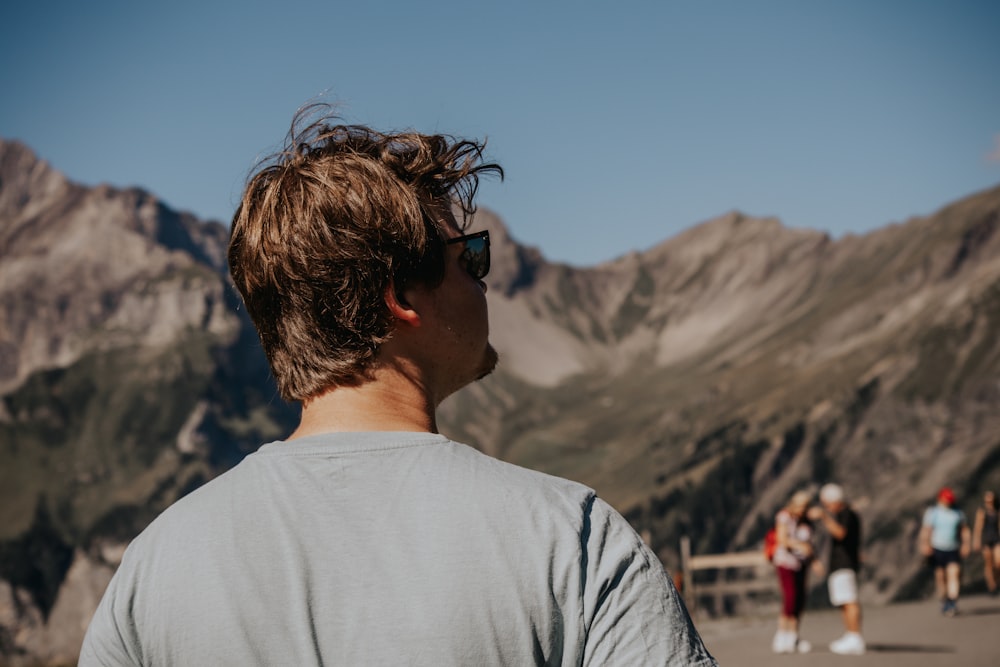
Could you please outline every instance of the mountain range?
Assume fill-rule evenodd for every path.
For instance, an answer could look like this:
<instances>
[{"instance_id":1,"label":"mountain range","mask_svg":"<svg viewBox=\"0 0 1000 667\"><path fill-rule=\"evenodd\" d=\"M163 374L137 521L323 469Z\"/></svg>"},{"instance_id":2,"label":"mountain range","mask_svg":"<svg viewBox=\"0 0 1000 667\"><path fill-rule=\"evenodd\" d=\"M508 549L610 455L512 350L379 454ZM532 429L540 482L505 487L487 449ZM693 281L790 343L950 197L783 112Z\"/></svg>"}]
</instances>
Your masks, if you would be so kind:
<instances>
[{"instance_id":1,"label":"mountain range","mask_svg":"<svg viewBox=\"0 0 1000 667\"><path fill-rule=\"evenodd\" d=\"M558 264L512 237L496 213L482 209L473 225L491 229L494 268L487 279L492 342L502 355L498 372L447 400L438 413L443 432L505 460L583 482L594 488L642 532L669 568L678 568L677 540L689 535L697 554L757 548L775 512L795 490L833 481L843 484L864 522L863 596L876 604L924 595L932 584L913 547L921 514L942 484L954 487L970 512L984 489L1000 486L1000 195L1000 186L943 207L935 214L840 239L733 211L697 225L659 245L590 268ZM92 612L129 539L175 499L232 466L259 445L289 433L298 411L279 400L252 328L226 275L226 227L171 209L147 191L75 185L20 143L0 139L0 656L9 661L71 662Z\"/></svg>"}]
</instances>

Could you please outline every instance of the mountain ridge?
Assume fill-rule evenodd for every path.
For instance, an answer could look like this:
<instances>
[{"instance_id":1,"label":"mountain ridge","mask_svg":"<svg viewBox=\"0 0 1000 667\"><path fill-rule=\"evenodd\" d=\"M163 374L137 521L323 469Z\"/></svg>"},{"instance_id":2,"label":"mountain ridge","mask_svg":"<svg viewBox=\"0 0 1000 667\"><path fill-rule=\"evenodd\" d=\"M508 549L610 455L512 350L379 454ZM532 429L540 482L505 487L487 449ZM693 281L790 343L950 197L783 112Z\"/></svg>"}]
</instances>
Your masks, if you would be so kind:
<instances>
[{"instance_id":1,"label":"mountain ridge","mask_svg":"<svg viewBox=\"0 0 1000 667\"><path fill-rule=\"evenodd\" d=\"M1000 480L1000 286L1000 186L950 204L928 216L841 238L731 211L648 248L584 268L548 261L540 251L515 240L497 214L482 208L472 225L491 229L494 263L487 280L492 341L502 355L498 372L447 400L438 413L443 432L500 458L589 484L643 532L668 566L677 567L676 540L689 534L698 552L754 548L777 507L796 489L840 480L860 507L866 527L863 595L876 603L922 595L931 584L911 550L921 509L944 482L959 488L967 500ZM278 400L255 334L225 273L226 227L174 211L142 189L74 185L19 143L0 140L0 457L0 655L69 662L81 636L60 630L84 622L128 540L169 503L225 470L260 445L291 432L297 411Z\"/></svg>"}]
</instances>

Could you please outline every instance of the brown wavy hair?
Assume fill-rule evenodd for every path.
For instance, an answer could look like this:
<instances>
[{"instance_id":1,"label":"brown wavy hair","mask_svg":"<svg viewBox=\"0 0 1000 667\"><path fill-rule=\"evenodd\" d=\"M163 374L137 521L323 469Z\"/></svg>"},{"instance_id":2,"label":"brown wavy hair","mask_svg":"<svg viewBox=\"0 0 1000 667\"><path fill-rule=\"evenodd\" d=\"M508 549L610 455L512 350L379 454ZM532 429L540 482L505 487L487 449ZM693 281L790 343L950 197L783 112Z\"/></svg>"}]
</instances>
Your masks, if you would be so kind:
<instances>
[{"instance_id":1,"label":"brown wavy hair","mask_svg":"<svg viewBox=\"0 0 1000 667\"><path fill-rule=\"evenodd\" d=\"M378 350L391 334L391 318L383 297L392 280L398 290L413 282L435 287L444 277L441 212L455 206L461 208L463 229L473 211L480 173L504 174L499 164L482 162L485 143L411 132L385 134L364 126L339 124L326 104L308 106L297 113L282 150L260 162L250 177L232 223L228 257L232 278L254 323L282 398L302 402L332 387L356 384L367 378Z\"/></svg>"}]
</instances>

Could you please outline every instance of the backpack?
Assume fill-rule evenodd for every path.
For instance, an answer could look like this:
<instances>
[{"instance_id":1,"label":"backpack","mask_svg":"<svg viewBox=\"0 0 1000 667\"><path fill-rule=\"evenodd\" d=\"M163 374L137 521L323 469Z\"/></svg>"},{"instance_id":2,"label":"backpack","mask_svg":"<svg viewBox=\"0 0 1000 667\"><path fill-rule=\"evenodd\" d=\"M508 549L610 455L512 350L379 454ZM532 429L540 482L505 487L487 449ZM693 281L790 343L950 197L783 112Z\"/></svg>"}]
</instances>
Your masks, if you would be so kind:
<instances>
[{"instance_id":1,"label":"backpack","mask_svg":"<svg viewBox=\"0 0 1000 667\"><path fill-rule=\"evenodd\" d=\"M776 529L773 527L765 534L763 551L765 557L769 562L773 560L774 555L778 545Z\"/></svg>"}]
</instances>

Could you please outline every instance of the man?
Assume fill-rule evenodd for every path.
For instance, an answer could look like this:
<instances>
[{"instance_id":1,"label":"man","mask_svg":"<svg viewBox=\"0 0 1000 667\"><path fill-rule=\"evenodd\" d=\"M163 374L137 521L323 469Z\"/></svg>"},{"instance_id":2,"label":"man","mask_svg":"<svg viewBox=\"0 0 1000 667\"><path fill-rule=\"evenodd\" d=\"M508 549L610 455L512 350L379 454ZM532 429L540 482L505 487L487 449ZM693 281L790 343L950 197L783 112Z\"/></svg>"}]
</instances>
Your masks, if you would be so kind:
<instances>
[{"instance_id":1,"label":"man","mask_svg":"<svg viewBox=\"0 0 1000 667\"><path fill-rule=\"evenodd\" d=\"M945 487L939 491L936 504L925 511L919 538L920 550L933 566L935 570L935 581L937 594L942 603L941 612L946 616L953 616L958 613L957 604L960 588L961 561L970 554L970 530L964 512L953 507L955 503L955 495L952 489Z\"/></svg>"},{"instance_id":2,"label":"man","mask_svg":"<svg viewBox=\"0 0 1000 667\"><path fill-rule=\"evenodd\" d=\"M489 268L489 234L463 234L480 174L503 173L497 165L482 163L482 144L414 133L386 134L322 119L299 131L298 117L284 151L251 178L233 224L229 253L231 272L256 327L283 398L302 403L301 423L287 441L267 444L231 470L173 505L131 544L88 632L80 664L237 665L489 665L493 664L714 665L662 565L618 513L582 485L505 464L437 434L435 409L446 396L492 371L498 356L489 343L484 278Z\"/></svg>"},{"instance_id":3,"label":"man","mask_svg":"<svg viewBox=\"0 0 1000 667\"><path fill-rule=\"evenodd\" d=\"M865 653L866 645L861 633L861 612L859 600L857 576L860 566L860 551L861 533L859 517L847 504L843 489L835 484L825 484L820 491L821 508L816 508L815 518L821 520L830 536L828 590L831 603L841 609L845 631L844 635L830 644L830 650L837 654L860 655Z\"/></svg>"}]
</instances>

